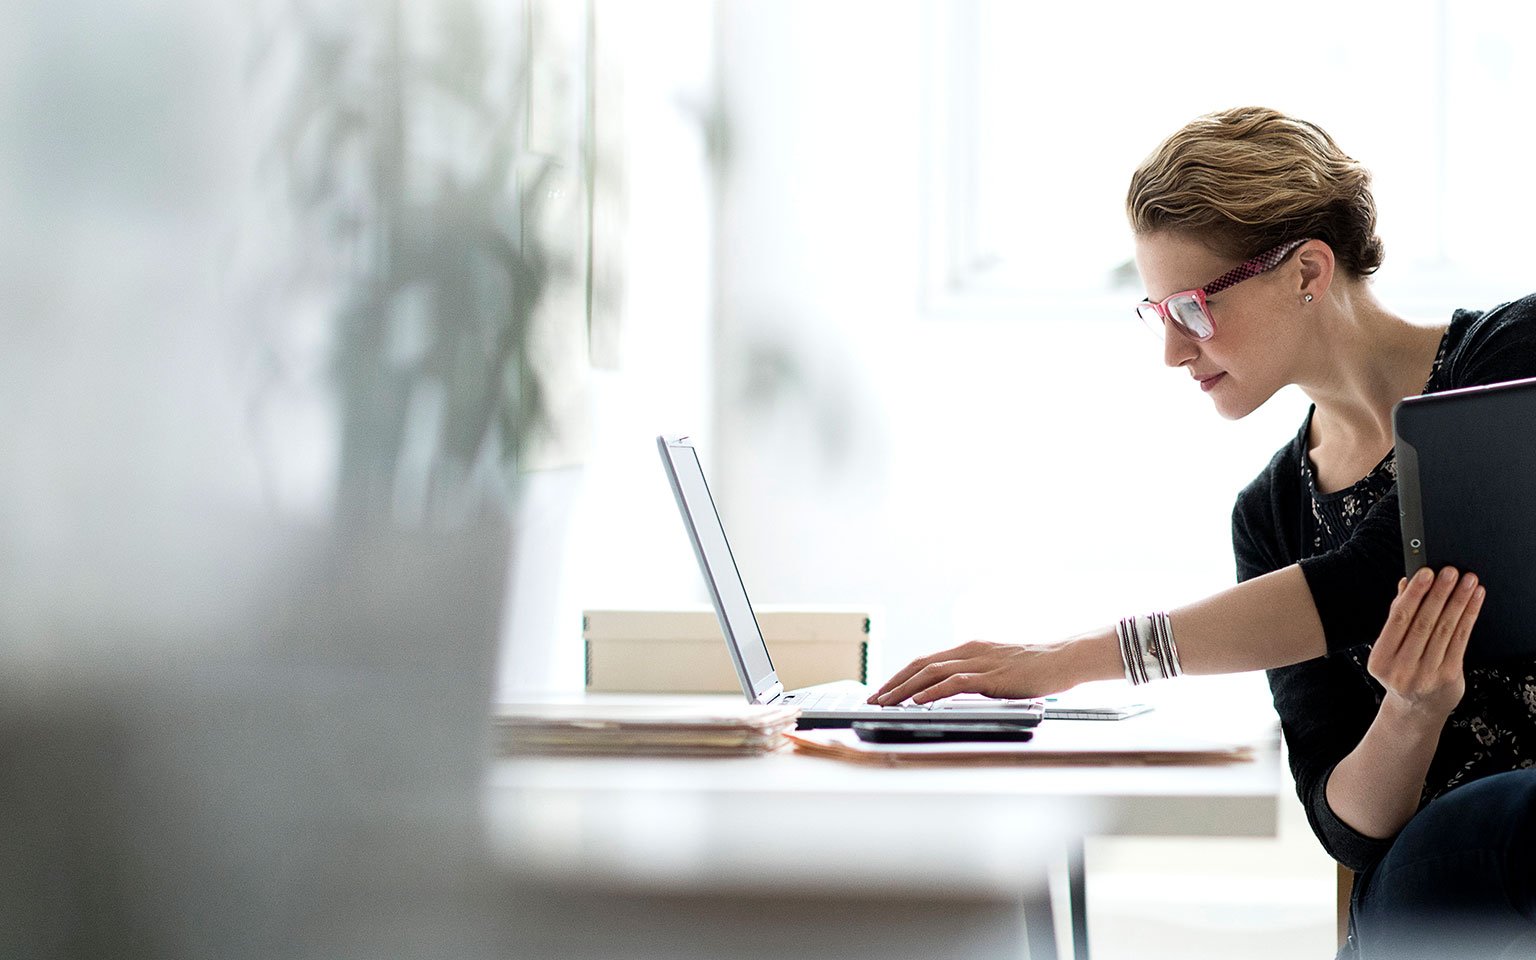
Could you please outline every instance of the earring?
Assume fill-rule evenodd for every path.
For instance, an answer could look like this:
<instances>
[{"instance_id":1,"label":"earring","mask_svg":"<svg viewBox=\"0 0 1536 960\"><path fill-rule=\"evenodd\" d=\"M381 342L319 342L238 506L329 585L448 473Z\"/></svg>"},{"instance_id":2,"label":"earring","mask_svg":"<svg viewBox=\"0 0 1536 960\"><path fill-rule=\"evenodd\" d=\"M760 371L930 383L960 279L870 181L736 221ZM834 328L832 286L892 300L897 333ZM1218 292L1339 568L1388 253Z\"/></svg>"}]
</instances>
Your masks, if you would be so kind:
<instances>
[{"instance_id":1,"label":"earring","mask_svg":"<svg viewBox=\"0 0 1536 960\"><path fill-rule=\"evenodd\" d=\"M1312 294L1309 293L1304 296L1304 301L1308 303L1312 302L1314 298Z\"/></svg>"}]
</instances>

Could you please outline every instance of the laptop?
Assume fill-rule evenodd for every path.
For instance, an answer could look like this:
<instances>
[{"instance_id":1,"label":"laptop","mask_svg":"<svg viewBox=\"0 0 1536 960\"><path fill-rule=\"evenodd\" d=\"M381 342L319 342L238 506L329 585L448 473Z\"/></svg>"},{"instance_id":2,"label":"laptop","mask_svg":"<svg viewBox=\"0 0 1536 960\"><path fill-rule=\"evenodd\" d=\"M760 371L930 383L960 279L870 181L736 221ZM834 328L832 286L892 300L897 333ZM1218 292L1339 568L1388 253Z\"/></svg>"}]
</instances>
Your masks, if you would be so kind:
<instances>
[{"instance_id":1,"label":"laptop","mask_svg":"<svg viewBox=\"0 0 1536 960\"><path fill-rule=\"evenodd\" d=\"M711 495L694 445L685 437L670 439L660 435L657 440L665 469L717 615L744 693L751 703L800 707L799 728L849 727L855 721L1000 721L1025 726L1037 725L1045 715L1045 702L1038 699L1005 700L969 695L920 704L909 703L883 707L865 702L874 690L854 680L841 681L786 691L778 679Z\"/></svg>"},{"instance_id":2,"label":"laptop","mask_svg":"<svg viewBox=\"0 0 1536 960\"><path fill-rule=\"evenodd\" d=\"M1531 630L1530 613L1536 606L1536 488L1531 479L1536 473L1536 378L1414 396L1398 403L1393 414L1401 528L1405 573L1411 577L1419 568L1451 566L1475 573L1488 592L1466 652L1467 664L1478 665L1536 657L1536 631Z\"/></svg>"}]
</instances>

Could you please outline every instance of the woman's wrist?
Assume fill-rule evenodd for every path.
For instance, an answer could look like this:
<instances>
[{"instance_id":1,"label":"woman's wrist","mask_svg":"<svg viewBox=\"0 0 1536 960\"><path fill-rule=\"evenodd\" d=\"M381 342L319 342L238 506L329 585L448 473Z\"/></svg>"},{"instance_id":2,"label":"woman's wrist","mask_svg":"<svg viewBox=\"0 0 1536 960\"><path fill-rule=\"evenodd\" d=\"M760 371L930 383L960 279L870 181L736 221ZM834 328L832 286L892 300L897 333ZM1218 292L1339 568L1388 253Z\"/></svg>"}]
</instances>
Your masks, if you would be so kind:
<instances>
[{"instance_id":1,"label":"woman's wrist","mask_svg":"<svg viewBox=\"0 0 1536 960\"><path fill-rule=\"evenodd\" d=\"M1334 767L1324 786L1326 801L1337 817L1353 829L1371 838L1384 839L1396 834L1418 809L1424 782L1446 719L1389 691L1378 709L1377 717L1355 748Z\"/></svg>"},{"instance_id":2,"label":"woman's wrist","mask_svg":"<svg viewBox=\"0 0 1536 960\"><path fill-rule=\"evenodd\" d=\"M1445 708L1408 700L1388 689L1379 708L1378 718L1390 724L1391 728L1400 733L1416 734L1421 737L1438 737L1455 706Z\"/></svg>"},{"instance_id":3,"label":"woman's wrist","mask_svg":"<svg viewBox=\"0 0 1536 960\"><path fill-rule=\"evenodd\" d=\"M1124 667L1118 637L1113 626L1079 635L1070 639L1061 649L1068 671L1071 685L1092 681L1119 679L1124 678Z\"/></svg>"}]
</instances>

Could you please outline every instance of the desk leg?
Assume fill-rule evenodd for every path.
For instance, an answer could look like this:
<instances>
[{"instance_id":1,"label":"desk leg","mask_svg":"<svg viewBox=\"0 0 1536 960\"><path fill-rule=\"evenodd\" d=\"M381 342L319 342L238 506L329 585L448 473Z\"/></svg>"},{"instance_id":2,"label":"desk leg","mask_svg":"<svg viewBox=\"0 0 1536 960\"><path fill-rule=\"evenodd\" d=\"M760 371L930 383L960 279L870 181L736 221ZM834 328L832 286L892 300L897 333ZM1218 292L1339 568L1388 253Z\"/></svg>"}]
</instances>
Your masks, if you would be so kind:
<instances>
[{"instance_id":1,"label":"desk leg","mask_svg":"<svg viewBox=\"0 0 1536 960\"><path fill-rule=\"evenodd\" d=\"M1069 846L1068 855L1069 902L1072 933L1072 960L1089 960L1089 951L1086 904L1085 861L1084 842L1078 839Z\"/></svg>"},{"instance_id":2,"label":"desk leg","mask_svg":"<svg viewBox=\"0 0 1536 960\"><path fill-rule=\"evenodd\" d=\"M1028 960L1058 960L1055 922L1047 883L1043 896L1026 898L1023 905L1023 912Z\"/></svg>"}]
</instances>

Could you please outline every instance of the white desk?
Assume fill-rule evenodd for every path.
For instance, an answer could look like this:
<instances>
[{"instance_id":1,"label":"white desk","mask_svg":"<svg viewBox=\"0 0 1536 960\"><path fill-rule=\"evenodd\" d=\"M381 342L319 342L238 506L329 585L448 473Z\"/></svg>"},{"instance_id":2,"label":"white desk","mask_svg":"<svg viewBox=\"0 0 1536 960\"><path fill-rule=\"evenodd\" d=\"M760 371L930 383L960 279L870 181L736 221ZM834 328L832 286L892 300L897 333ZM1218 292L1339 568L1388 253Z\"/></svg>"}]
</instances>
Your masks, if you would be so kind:
<instances>
[{"instance_id":1,"label":"white desk","mask_svg":"<svg viewBox=\"0 0 1536 960\"><path fill-rule=\"evenodd\" d=\"M793 754L731 759L555 758L498 761L488 778L487 815L493 852L500 864L557 893L550 902L585 904L594 917L558 943L563 956L782 956L789 945L829 939L838 958L926 956L1021 957L1026 936L1036 958L1056 956L1046 882L1047 868L1065 854L1071 859L1076 953L1087 955L1081 843L1084 836L1264 836L1275 834L1280 777L1277 730L1262 708L1249 716L1217 718L1223 724L1246 723L1257 752L1254 761L1224 766L996 767L936 769L868 768ZM1169 707L1123 722L1092 724L1106 738L1214 720L1192 703L1187 711Z\"/></svg>"}]
</instances>

